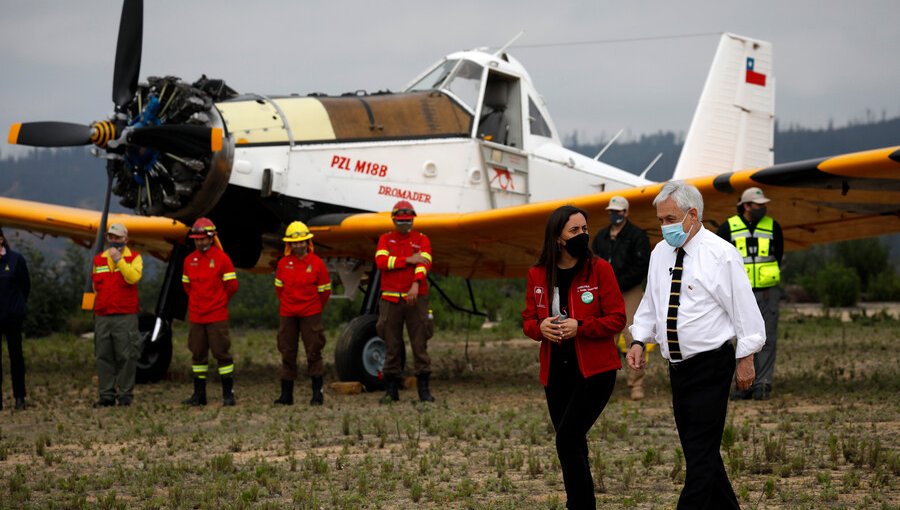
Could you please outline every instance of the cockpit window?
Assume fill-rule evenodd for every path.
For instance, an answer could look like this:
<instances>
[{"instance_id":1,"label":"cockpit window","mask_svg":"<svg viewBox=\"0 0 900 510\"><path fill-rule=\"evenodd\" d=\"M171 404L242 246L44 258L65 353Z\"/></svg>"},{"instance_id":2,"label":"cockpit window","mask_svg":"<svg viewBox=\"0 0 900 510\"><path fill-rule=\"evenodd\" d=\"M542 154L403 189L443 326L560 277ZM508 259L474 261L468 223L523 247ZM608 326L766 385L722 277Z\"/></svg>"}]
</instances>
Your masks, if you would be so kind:
<instances>
[{"instance_id":1,"label":"cockpit window","mask_svg":"<svg viewBox=\"0 0 900 510\"><path fill-rule=\"evenodd\" d=\"M529 96L529 126L531 134L534 135L551 138L552 136L549 126L532 98Z\"/></svg>"},{"instance_id":2,"label":"cockpit window","mask_svg":"<svg viewBox=\"0 0 900 510\"><path fill-rule=\"evenodd\" d=\"M474 113L480 91L480 84L483 72L483 66L467 60L447 60L410 87L408 91L440 89L449 91L460 101Z\"/></svg>"}]
</instances>

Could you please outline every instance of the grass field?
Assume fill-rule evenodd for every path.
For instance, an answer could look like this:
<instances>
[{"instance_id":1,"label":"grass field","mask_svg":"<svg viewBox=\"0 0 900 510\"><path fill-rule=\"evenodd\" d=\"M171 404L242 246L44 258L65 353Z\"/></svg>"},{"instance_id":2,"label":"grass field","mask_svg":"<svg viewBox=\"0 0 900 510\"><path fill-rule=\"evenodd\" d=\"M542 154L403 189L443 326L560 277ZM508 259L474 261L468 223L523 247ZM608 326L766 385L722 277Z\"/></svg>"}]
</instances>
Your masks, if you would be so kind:
<instances>
[{"instance_id":1,"label":"grass field","mask_svg":"<svg viewBox=\"0 0 900 510\"><path fill-rule=\"evenodd\" d=\"M415 390L402 391L400 403L381 407L375 394L339 395L327 390L325 407L308 408L309 390L305 380L299 383L299 405L278 408L271 404L278 393L278 359L273 331L234 331L237 407L222 408L218 383L211 381L209 407L185 408L179 402L191 392L185 332L177 329L171 381L136 388L136 404L129 408L92 409L96 395L91 341L64 334L25 343L30 408L23 412L12 412L6 355L4 390L6 407L0 414L0 508L483 508L516 509L564 508L565 496L541 386L537 380L537 344L522 337L501 340L492 332L472 333L465 356L466 333L439 333L430 346L435 370L432 386L438 402L432 405L415 404ZM844 324L831 319L783 318L774 397L771 401L731 403L722 452L743 509L900 508L900 322L868 319ZM663 362L654 351L647 380L648 398L640 403L629 402L622 372L612 400L588 436L599 508L674 508L684 474ZM329 333L326 384L334 380L331 355L336 334Z\"/></svg>"}]
</instances>

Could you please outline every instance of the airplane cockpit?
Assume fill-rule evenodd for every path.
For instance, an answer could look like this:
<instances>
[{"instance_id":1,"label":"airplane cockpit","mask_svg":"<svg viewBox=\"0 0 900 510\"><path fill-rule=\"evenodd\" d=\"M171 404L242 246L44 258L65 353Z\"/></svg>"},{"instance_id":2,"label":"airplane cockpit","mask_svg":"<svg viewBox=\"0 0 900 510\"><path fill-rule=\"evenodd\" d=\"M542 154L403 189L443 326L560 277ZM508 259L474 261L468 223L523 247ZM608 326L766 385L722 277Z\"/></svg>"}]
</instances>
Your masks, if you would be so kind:
<instances>
[{"instance_id":1,"label":"airplane cockpit","mask_svg":"<svg viewBox=\"0 0 900 510\"><path fill-rule=\"evenodd\" d=\"M550 127L535 103L534 92L523 87L523 76L527 81L527 75L519 63L504 53L499 56L477 50L452 54L434 66L405 88L406 92L438 90L446 94L469 112L474 120L470 136L493 143L523 149L524 145L523 134L523 94L528 97L529 134L552 138Z\"/></svg>"}]
</instances>

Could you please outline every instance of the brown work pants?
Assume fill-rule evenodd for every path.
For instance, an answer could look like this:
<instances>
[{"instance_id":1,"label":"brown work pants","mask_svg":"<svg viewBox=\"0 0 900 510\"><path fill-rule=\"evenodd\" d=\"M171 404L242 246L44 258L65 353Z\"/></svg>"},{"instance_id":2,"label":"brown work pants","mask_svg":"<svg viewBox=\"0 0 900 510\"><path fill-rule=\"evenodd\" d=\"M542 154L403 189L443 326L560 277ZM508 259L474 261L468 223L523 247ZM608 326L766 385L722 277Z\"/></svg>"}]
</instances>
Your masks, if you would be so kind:
<instances>
[{"instance_id":1,"label":"brown work pants","mask_svg":"<svg viewBox=\"0 0 900 510\"><path fill-rule=\"evenodd\" d=\"M219 373L223 375L230 375L233 370L233 359L230 353L230 334L227 320L204 324L191 323L188 336L188 347L192 355L192 361L195 377L205 377L206 369L198 369L208 365L208 354L210 349L218 364Z\"/></svg>"},{"instance_id":2,"label":"brown work pants","mask_svg":"<svg viewBox=\"0 0 900 510\"><path fill-rule=\"evenodd\" d=\"M277 339L277 345L282 357L281 380L296 380L298 373L297 361L299 338L302 338L303 343L306 354L308 374L310 377L323 376L324 372L324 365L322 355L322 351L326 343L326 339L320 313L306 317L299 317L293 316L289 317L281 316Z\"/></svg>"},{"instance_id":3,"label":"brown work pants","mask_svg":"<svg viewBox=\"0 0 900 510\"><path fill-rule=\"evenodd\" d=\"M401 362L401 354L405 348L403 337L403 326L405 322L414 357L414 371L415 375L429 374L431 361L427 351L427 341L433 334L432 320L428 316L429 306L427 296L418 296L415 302L411 304L402 300L396 303L385 300L381 300L379 304L379 317L376 327L378 335L383 339L386 345L386 357L383 372L386 377L400 377L403 368Z\"/></svg>"}]
</instances>

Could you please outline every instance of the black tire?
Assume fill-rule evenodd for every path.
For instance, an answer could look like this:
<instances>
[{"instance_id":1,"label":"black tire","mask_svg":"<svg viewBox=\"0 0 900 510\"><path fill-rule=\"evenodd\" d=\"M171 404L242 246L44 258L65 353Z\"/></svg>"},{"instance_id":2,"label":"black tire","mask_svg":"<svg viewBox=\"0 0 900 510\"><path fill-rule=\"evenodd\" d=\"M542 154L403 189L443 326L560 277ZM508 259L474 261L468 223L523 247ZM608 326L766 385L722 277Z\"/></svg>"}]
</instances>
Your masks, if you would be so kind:
<instances>
[{"instance_id":1,"label":"black tire","mask_svg":"<svg viewBox=\"0 0 900 510\"><path fill-rule=\"evenodd\" d=\"M137 363L136 382L140 384L154 383L163 379L167 373L171 362L172 354L172 333L171 328L167 321L163 321L161 330L156 341L150 342L156 320L155 314L144 313L139 316L139 330L141 346L141 353Z\"/></svg>"},{"instance_id":2,"label":"black tire","mask_svg":"<svg viewBox=\"0 0 900 510\"><path fill-rule=\"evenodd\" d=\"M376 329L377 315L371 314L357 317L348 324L341 333L335 348L335 366L339 379L343 381L360 381L368 391L376 391L384 388L384 383L380 375L383 367L386 351L385 343L378 335Z\"/></svg>"}]
</instances>

